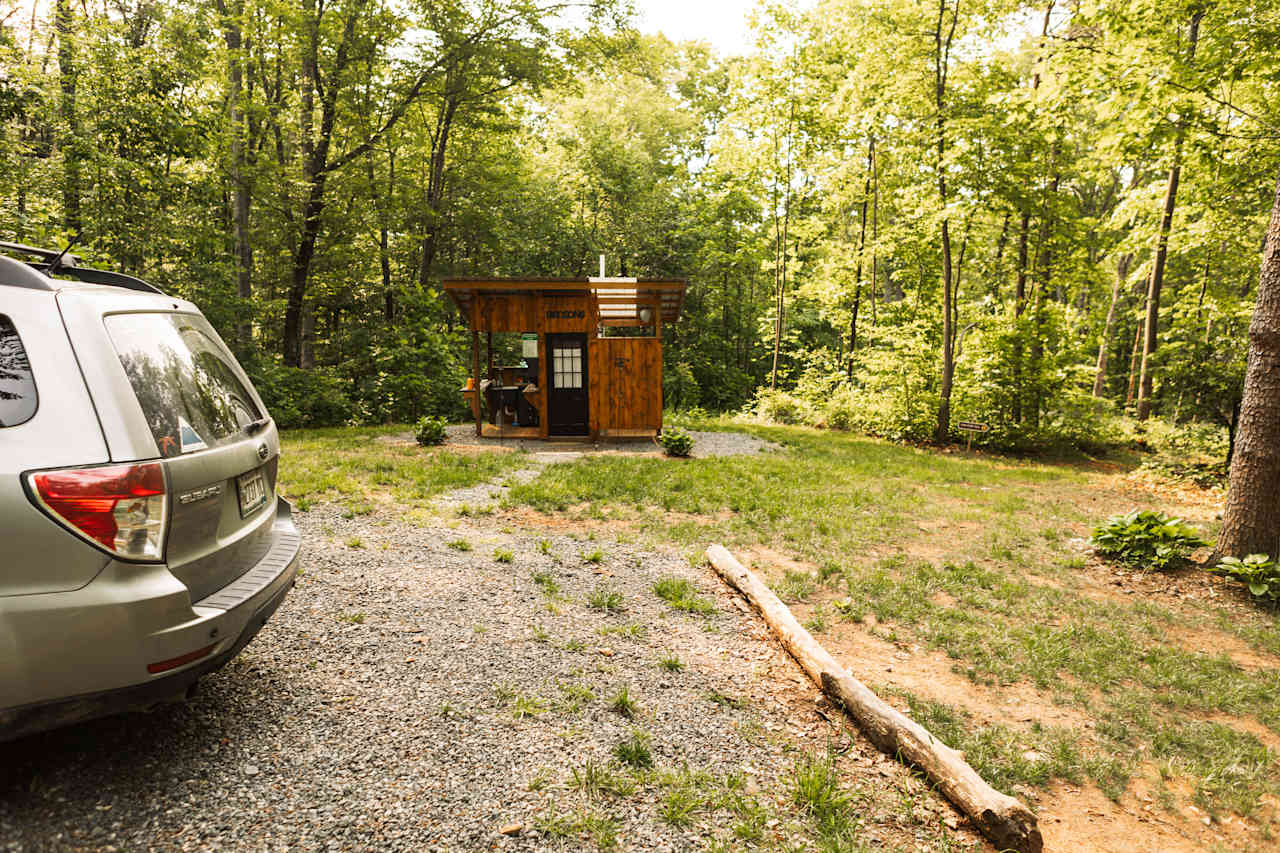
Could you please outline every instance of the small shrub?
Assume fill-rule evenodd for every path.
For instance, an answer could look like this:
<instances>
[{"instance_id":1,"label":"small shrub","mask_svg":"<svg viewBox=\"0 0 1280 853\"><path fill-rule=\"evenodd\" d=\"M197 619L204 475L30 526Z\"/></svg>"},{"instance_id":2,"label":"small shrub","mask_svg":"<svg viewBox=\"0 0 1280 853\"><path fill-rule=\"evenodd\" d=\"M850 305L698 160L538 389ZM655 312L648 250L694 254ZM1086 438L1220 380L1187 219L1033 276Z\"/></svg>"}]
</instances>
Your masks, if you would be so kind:
<instances>
[{"instance_id":1,"label":"small shrub","mask_svg":"<svg viewBox=\"0 0 1280 853\"><path fill-rule=\"evenodd\" d=\"M1181 562L1190 551L1207 544L1194 529L1180 520L1159 512L1147 510L1135 510L1127 514L1113 517L1094 530L1091 540L1099 553L1136 568L1164 570Z\"/></svg>"},{"instance_id":2,"label":"small shrub","mask_svg":"<svg viewBox=\"0 0 1280 853\"><path fill-rule=\"evenodd\" d=\"M690 457L694 442L692 436L685 430L679 427L670 427L663 430L658 440L664 448L666 455L674 457Z\"/></svg>"},{"instance_id":3,"label":"small shrub","mask_svg":"<svg viewBox=\"0 0 1280 853\"><path fill-rule=\"evenodd\" d=\"M415 437L418 444L422 446L431 446L443 444L446 437L446 419L442 417L424 416L417 421Z\"/></svg>"},{"instance_id":4,"label":"small shrub","mask_svg":"<svg viewBox=\"0 0 1280 853\"><path fill-rule=\"evenodd\" d=\"M1275 604L1280 603L1280 561L1270 559L1267 554L1251 554L1242 559L1233 557L1224 557L1217 566L1210 568L1209 571L1232 578L1246 585L1253 596Z\"/></svg>"}]
</instances>

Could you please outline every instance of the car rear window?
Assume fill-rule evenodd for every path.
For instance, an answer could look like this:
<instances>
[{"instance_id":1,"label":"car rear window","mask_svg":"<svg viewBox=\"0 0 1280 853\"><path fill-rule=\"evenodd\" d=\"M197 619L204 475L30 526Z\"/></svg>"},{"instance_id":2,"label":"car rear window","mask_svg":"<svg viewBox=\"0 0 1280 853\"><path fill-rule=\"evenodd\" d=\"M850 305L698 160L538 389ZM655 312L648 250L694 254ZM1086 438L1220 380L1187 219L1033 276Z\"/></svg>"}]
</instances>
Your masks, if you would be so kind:
<instances>
[{"instance_id":1,"label":"car rear window","mask_svg":"<svg viewBox=\"0 0 1280 853\"><path fill-rule=\"evenodd\" d=\"M208 322L197 315L173 313L112 314L105 318L107 329L162 456L173 456L226 444L241 436L244 426L263 417L248 390L236 375L231 357Z\"/></svg>"},{"instance_id":2,"label":"car rear window","mask_svg":"<svg viewBox=\"0 0 1280 853\"><path fill-rule=\"evenodd\" d=\"M37 393L33 374L26 351L15 327L9 317L0 313L0 428L17 426L31 419L37 408Z\"/></svg>"}]
</instances>

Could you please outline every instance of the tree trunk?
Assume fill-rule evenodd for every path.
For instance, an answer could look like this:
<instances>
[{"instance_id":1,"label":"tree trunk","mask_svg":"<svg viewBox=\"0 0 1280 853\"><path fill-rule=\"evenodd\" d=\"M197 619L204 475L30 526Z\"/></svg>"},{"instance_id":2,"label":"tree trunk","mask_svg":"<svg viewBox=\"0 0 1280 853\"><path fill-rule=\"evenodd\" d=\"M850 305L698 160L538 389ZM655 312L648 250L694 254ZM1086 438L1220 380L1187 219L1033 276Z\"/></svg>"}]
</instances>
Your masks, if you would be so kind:
<instances>
[{"instance_id":1,"label":"tree trunk","mask_svg":"<svg viewBox=\"0 0 1280 853\"><path fill-rule=\"evenodd\" d=\"M1140 320L1135 331L1128 374L1128 383L1125 404L1127 406L1131 405L1136 401L1139 358L1141 353L1143 335L1145 327L1142 321Z\"/></svg>"},{"instance_id":2,"label":"tree trunk","mask_svg":"<svg viewBox=\"0 0 1280 853\"><path fill-rule=\"evenodd\" d=\"M1280 557L1280 182L1278 178L1274 205L1263 253L1257 298L1249 330L1249 348L1244 388L1230 469L1228 494L1216 554L1242 557L1252 553L1264 553L1274 558Z\"/></svg>"},{"instance_id":3,"label":"tree trunk","mask_svg":"<svg viewBox=\"0 0 1280 853\"><path fill-rule=\"evenodd\" d=\"M1000 280L1002 269L1002 262L1004 251L1007 241L1011 213L1006 212L1003 219L1002 228L998 240L993 265L991 295L992 301L991 312L996 311L999 303L1001 289Z\"/></svg>"},{"instance_id":4,"label":"tree trunk","mask_svg":"<svg viewBox=\"0 0 1280 853\"><path fill-rule=\"evenodd\" d=\"M849 360L847 371L849 380L853 379L854 356L857 344L857 323L863 284L862 279L868 212L871 190L871 176L874 154L875 138L869 136L866 173L864 181L864 195L861 206L861 216L855 282L855 296L851 315Z\"/></svg>"},{"instance_id":5,"label":"tree trunk","mask_svg":"<svg viewBox=\"0 0 1280 853\"><path fill-rule=\"evenodd\" d=\"M1028 261L1030 218L1030 211L1022 210L1020 218L1018 248L1018 267L1015 282L1015 298L1014 307L1015 323L1012 353L1012 420L1016 423L1022 423L1022 400L1023 396L1022 377L1023 337L1020 320L1025 310Z\"/></svg>"},{"instance_id":6,"label":"tree trunk","mask_svg":"<svg viewBox=\"0 0 1280 853\"><path fill-rule=\"evenodd\" d=\"M72 0L55 0L55 27L58 37L58 56L60 93L59 110L62 121L60 142L63 158L63 222L69 238L79 235L83 227L81 205L82 138L77 108L77 72Z\"/></svg>"},{"instance_id":7,"label":"tree trunk","mask_svg":"<svg viewBox=\"0 0 1280 853\"><path fill-rule=\"evenodd\" d=\"M242 302L236 313L239 317L236 328L237 339L242 350L248 351L252 344L251 302L252 298L252 248L250 236L250 209L251 201L247 170L245 111L242 104L244 69L243 41L241 16L243 9L242 2L229 8L223 0L219 0L217 6L222 22L224 40L228 53L228 75L227 118L230 131L230 174L232 186L232 228L237 287L237 294Z\"/></svg>"},{"instance_id":8,"label":"tree trunk","mask_svg":"<svg viewBox=\"0 0 1280 853\"><path fill-rule=\"evenodd\" d=\"M1095 398L1101 398L1104 393L1109 353L1114 336L1117 310L1133 255L1127 251L1121 255L1117 262L1116 275L1102 339L1099 346L1095 379L1092 393Z\"/></svg>"},{"instance_id":9,"label":"tree trunk","mask_svg":"<svg viewBox=\"0 0 1280 853\"><path fill-rule=\"evenodd\" d=\"M418 273L418 284L427 286L438 248L441 229L442 204L444 192L446 153L452 127L460 101L456 95L449 94L437 118L437 126L432 142L432 153L428 177L427 200L427 218Z\"/></svg>"},{"instance_id":10,"label":"tree trunk","mask_svg":"<svg viewBox=\"0 0 1280 853\"><path fill-rule=\"evenodd\" d=\"M943 275L943 360L936 437L939 444L947 441L950 434L950 406L954 380L955 362L954 358L955 328L952 257L948 217L946 213L948 198L945 168L946 144L946 126L944 112L949 53L958 20L959 1L954 9L949 31L944 39L943 30L946 13L946 0L939 0L938 15L935 30L935 86L937 174L940 205L944 213L941 225L941 240Z\"/></svg>"},{"instance_id":11,"label":"tree trunk","mask_svg":"<svg viewBox=\"0 0 1280 853\"><path fill-rule=\"evenodd\" d=\"M1153 381L1152 372L1154 368L1152 357L1158 347L1158 316L1163 279L1167 258L1169 234L1175 208L1181 168L1181 157L1185 133L1185 122L1179 120L1174 143L1173 161L1169 172L1161 222L1159 228L1155 258L1149 284L1146 310L1145 331L1138 393L1137 416L1140 421L1149 418L1152 406ZM1206 11L1199 8L1193 13L1190 24L1188 52L1188 62L1194 62L1200 23Z\"/></svg>"}]
</instances>

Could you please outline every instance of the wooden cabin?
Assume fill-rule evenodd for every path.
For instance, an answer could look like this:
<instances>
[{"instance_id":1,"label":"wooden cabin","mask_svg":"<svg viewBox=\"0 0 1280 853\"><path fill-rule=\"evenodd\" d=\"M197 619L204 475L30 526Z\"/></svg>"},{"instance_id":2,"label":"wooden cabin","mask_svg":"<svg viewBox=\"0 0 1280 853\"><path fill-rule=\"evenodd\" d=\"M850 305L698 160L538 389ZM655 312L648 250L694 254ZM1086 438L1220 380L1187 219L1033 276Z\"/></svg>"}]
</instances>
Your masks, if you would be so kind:
<instances>
[{"instance_id":1,"label":"wooden cabin","mask_svg":"<svg viewBox=\"0 0 1280 853\"><path fill-rule=\"evenodd\" d=\"M444 282L445 291L454 299L471 329L471 378L462 392L467 397L476 422L477 435L536 438L578 436L589 439L654 437L662 428L662 329L677 321L688 282L680 280L599 279L451 279ZM501 333L521 333L521 357L508 359L516 363L500 364L492 336ZM480 334L486 336L483 361Z\"/></svg>"}]
</instances>

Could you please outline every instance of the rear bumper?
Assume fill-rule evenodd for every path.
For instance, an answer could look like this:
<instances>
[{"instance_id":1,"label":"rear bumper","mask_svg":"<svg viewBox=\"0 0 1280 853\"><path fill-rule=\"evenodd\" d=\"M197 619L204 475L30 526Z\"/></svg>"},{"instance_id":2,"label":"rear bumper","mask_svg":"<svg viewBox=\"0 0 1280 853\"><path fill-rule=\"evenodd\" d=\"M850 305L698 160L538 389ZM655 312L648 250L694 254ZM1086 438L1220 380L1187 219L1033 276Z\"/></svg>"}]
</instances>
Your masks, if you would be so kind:
<instances>
[{"instance_id":1,"label":"rear bumper","mask_svg":"<svg viewBox=\"0 0 1280 853\"><path fill-rule=\"evenodd\" d=\"M289 503L279 499L273 530L274 544L259 563L226 588L192 605L185 587L162 567L112 565L90 585L74 592L0 599L0 741L108 714L142 709L183 694L198 678L225 665L253 639L295 583L301 540L292 522ZM181 667L151 676L147 664L173 659L213 644L212 652Z\"/></svg>"}]
</instances>

